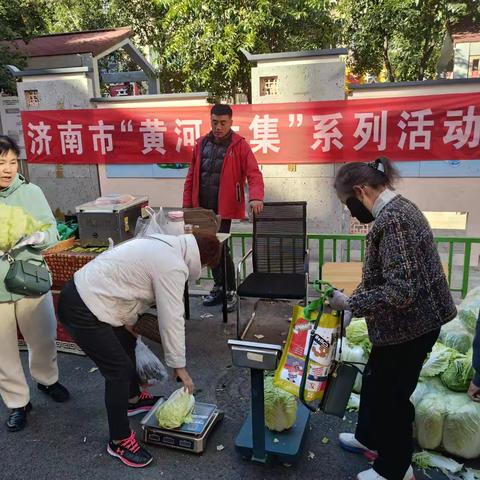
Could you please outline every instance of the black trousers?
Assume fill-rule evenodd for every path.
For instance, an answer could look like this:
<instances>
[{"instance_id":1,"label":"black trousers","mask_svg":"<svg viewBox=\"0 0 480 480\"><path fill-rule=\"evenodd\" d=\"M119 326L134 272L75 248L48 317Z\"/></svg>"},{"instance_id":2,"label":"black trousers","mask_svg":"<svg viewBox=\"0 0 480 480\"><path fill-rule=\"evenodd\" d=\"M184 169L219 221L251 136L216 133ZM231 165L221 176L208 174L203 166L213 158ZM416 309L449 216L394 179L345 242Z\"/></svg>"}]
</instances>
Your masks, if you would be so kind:
<instances>
[{"instance_id":1,"label":"black trousers","mask_svg":"<svg viewBox=\"0 0 480 480\"><path fill-rule=\"evenodd\" d=\"M373 346L363 377L358 420L355 436L357 440L370 449L378 451L378 457L373 466L377 473L389 480L402 480L411 463L413 451L412 427L415 416L415 410L410 398L416 387L422 366L438 337L440 330L435 330L411 341L396 345L380 347Z\"/></svg>"},{"instance_id":2,"label":"black trousers","mask_svg":"<svg viewBox=\"0 0 480 480\"><path fill-rule=\"evenodd\" d=\"M227 288L227 291L232 291L236 290L235 268L229 246L228 247L228 242L224 242L224 245L226 257ZM212 273L214 281L216 287L221 287L223 284L223 271L222 266L223 258L218 266L212 269ZM219 233L230 233L231 225L231 220L223 219L219 229Z\"/></svg>"},{"instance_id":3,"label":"black trousers","mask_svg":"<svg viewBox=\"0 0 480 480\"><path fill-rule=\"evenodd\" d=\"M136 365L135 354L136 338L127 330L123 327L114 327L97 319L84 303L78 293L73 280L70 280L62 290L59 301L58 310L59 319L76 342L88 356L95 363L105 380L105 403L107 412L110 436L110 440L120 440L128 437L131 432L128 417L128 399L140 394L139 379L136 373Z\"/></svg>"}]
</instances>

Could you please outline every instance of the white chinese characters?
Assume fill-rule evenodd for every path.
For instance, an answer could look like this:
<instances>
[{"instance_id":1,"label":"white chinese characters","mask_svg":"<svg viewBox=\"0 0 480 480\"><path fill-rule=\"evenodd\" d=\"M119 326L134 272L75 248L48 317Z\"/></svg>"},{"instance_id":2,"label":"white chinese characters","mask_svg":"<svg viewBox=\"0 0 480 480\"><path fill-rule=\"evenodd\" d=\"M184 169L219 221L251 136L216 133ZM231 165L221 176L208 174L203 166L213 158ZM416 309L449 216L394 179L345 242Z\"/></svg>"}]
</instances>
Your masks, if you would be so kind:
<instances>
[{"instance_id":1,"label":"white chinese characters","mask_svg":"<svg viewBox=\"0 0 480 480\"><path fill-rule=\"evenodd\" d=\"M411 112L402 111L400 115L401 119L397 125L402 131L398 145L399 148L404 149L406 145L409 150L422 149L429 150L431 146L431 131L430 127L434 127L434 121L430 119L431 120L425 118L432 115L432 109L424 109Z\"/></svg>"},{"instance_id":2,"label":"white chinese characters","mask_svg":"<svg viewBox=\"0 0 480 480\"><path fill-rule=\"evenodd\" d=\"M142 151L143 154L151 153L154 149L162 155L166 154L166 150L164 147L164 134L167 129L164 122L155 118L153 119L148 119L142 122L139 131L143 133L143 141L144 147Z\"/></svg>"},{"instance_id":3,"label":"white chinese characters","mask_svg":"<svg viewBox=\"0 0 480 480\"><path fill-rule=\"evenodd\" d=\"M266 154L270 150L276 153L280 150L279 146L280 142L278 131L278 126L279 118L270 118L269 114L265 114L262 118L257 113L248 128L253 132L253 139L249 141L252 146L252 151L255 153L261 150L261 153Z\"/></svg>"},{"instance_id":4,"label":"white chinese characters","mask_svg":"<svg viewBox=\"0 0 480 480\"><path fill-rule=\"evenodd\" d=\"M356 113L355 117L358 121L357 127L354 133L354 137L361 139L353 148L357 151L361 149L370 142L377 144L377 150L382 151L386 149L387 143L387 126L388 112L383 110L380 114L372 113L374 112L364 113Z\"/></svg>"},{"instance_id":5,"label":"white chinese characters","mask_svg":"<svg viewBox=\"0 0 480 480\"><path fill-rule=\"evenodd\" d=\"M63 155L68 153L80 155L83 153L82 130L83 126L80 124L72 124L70 119L67 123L68 124L58 125L57 128L60 132L61 150Z\"/></svg>"},{"instance_id":6,"label":"white chinese characters","mask_svg":"<svg viewBox=\"0 0 480 480\"><path fill-rule=\"evenodd\" d=\"M51 126L46 124L41 120L38 125L35 125L30 122L28 124L28 135L32 140L30 149L30 153L40 155L44 152L48 155L50 155L50 143L53 137L47 133L51 130Z\"/></svg>"},{"instance_id":7,"label":"white chinese characters","mask_svg":"<svg viewBox=\"0 0 480 480\"><path fill-rule=\"evenodd\" d=\"M108 125L104 124L103 120L99 120L97 125L89 126L89 131L96 132L92 136L93 144L93 148L97 153L100 149L101 154L104 155L108 152L113 151L113 142L112 133L108 133L115 129L114 125Z\"/></svg>"},{"instance_id":8,"label":"white chinese characters","mask_svg":"<svg viewBox=\"0 0 480 480\"><path fill-rule=\"evenodd\" d=\"M461 148L467 144L469 148L475 148L479 146L480 142L480 115L475 115L475 106L469 106L466 114L461 110L447 111L447 117L449 120L444 121L444 126L448 128L448 129L443 139L443 144L453 143L453 147L457 149Z\"/></svg>"},{"instance_id":9,"label":"white chinese characters","mask_svg":"<svg viewBox=\"0 0 480 480\"><path fill-rule=\"evenodd\" d=\"M343 145L341 141L343 135L337 127L339 123L338 120L343 118L341 112L329 115L316 115L312 116L313 121L316 122L314 126L315 133L312 135L315 141L311 146L311 150L316 150L321 145L322 152L329 152L333 144L338 149L342 149Z\"/></svg>"},{"instance_id":10,"label":"white chinese characters","mask_svg":"<svg viewBox=\"0 0 480 480\"><path fill-rule=\"evenodd\" d=\"M176 147L176 151L180 152L182 146L194 146L196 139L200 137L200 128L202 124L202 120L182 120L177 118L175 122L177 126L174 131L178 137Z\"/></svg>"}]
</instances>

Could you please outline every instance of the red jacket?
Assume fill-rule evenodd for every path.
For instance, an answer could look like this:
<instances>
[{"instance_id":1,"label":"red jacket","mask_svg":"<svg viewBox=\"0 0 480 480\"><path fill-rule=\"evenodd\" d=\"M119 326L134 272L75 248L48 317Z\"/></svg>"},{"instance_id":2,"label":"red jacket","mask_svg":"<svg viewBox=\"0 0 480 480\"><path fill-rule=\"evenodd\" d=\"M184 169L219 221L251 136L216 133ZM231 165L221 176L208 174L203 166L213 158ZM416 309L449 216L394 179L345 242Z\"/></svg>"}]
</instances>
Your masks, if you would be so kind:
<instances>
[{"instance_id":1,"label":"red jacket","mask_svg":"<svg viewBox=\"0 0 480 480\"><path fill-rule=\"evenodd\" d=\"M243 137L233 132L231 143L226 151L221 171L218 204L218 213L222 219L245 219L245 194L244 190L245 180L248 180L249 192L249 200L264 200L264 188L263 177L251 148ZM199 207L200 170L201 164L201 149L205 136L197 140L189 170L184 184L183 208Z\"/></svg>"}]
</instances>

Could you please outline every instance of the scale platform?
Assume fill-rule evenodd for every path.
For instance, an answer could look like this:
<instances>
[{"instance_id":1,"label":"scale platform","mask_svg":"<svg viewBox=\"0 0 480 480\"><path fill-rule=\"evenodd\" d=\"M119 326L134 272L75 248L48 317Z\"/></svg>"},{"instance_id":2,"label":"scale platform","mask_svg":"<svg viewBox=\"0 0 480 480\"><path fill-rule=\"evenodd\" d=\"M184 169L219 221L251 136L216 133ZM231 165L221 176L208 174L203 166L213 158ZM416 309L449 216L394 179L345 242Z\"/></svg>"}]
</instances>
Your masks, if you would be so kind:
<instances>
[{"instance_id":1,"label":"scale platform","mask_svg":"<svg viewBox=\"0 0 480 480\"><path fill-rule=\"evenodd\" d=\"M208 437L217 423L223 418L224 413L218 409L216 405L199 402L196 402L193 414L193 422L187 423L176 429L166 429L159 427L155 414L158 408L166 399L160 398L150 412L142 419L141 424L143 431L143 442L158 446L173 448L195 453L202 453L205 449Z\"/></svg>"},{"instance_id":2,"label":"scale platform","mask_svg":"<svg viewBox=\"0 0 480 480\"><path fill-rule=\"evenodd\" d=\"M228 340L232 355L232 363L236 366L251 369L251 411L243 424L235 442L236 449L241 455L259 463L266 463L272 459L276 459L287 464L292 464L298 461L302 453L302 449L310 417L310 410L297 401L297 418L294 426L283 432L272 432L265 425L264 396L264 371L271 371L276 369L282 350L280 345L240 340Z\"/></svg>"},{"instance_id":3,"label":"scale platform","mask_svg":"<svg viewBox=\"0 0 480 480\"><path fill-rule=\"evenodd\" d=\"M293 464L298 461L302 453L302 449L305 438L310 417L310 411L302 404L298 401L297 419L293 427L282 432L274 432L265 427L264 430L265 445L264 449L265 455L264 459L257 459L254 454L252 420L252 413L248 415L242 427L235 440L235 446L238 452L243 456L262 462L275 459L287 464Z\"/></svg>"}]
</instances>

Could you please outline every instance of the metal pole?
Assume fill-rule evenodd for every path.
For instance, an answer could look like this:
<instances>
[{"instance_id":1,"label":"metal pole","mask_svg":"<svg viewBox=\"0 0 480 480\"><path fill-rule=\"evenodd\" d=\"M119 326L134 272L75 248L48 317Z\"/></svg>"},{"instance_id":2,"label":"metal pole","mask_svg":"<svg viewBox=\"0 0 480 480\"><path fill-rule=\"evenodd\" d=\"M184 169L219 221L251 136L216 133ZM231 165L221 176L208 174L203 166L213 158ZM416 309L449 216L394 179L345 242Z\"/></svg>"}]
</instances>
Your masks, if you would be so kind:
<instances>
[{"instance_id":1,"label":"metal pole","mask_svg":"<svg viewBox=\"0 0 480 480\"><path fill-rule=\"evenodd\" d=\"M252 443L253 447L252 456L252 460L257 462L266 463L265 441L265 427L264 404L264 374L263 370L255 369L251 369L252 412Z\"/></svg>"}]
</instances>

